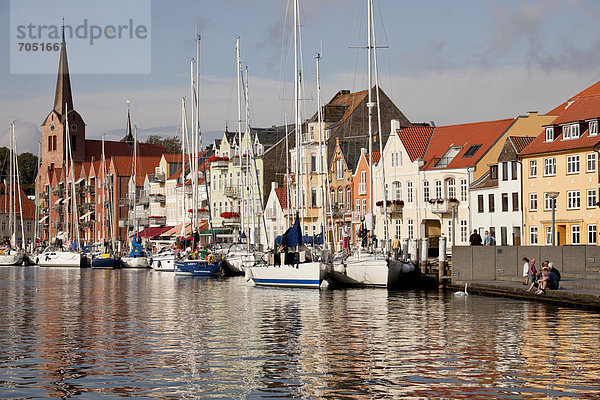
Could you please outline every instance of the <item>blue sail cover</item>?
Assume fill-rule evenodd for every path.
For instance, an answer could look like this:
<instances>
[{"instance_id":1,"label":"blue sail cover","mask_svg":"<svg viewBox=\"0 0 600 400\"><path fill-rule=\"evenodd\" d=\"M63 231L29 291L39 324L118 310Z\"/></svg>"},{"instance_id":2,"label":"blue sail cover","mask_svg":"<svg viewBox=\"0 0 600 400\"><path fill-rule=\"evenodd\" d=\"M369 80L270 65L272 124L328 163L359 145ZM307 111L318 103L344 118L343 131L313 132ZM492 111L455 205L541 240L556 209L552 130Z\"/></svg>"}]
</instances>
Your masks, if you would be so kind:
<instances>
[{"instance_id":1,"label":"blue sail cover","mask_svg":"<svg viewBox=\"0 0 600 400\"><path fill-rule=\"evenodd\" d=\"M137 242L137 235L134 235L133 239L132 240L132 249L130 255L130 257L140 257L145 255L143 250L143 246Z\"/></svg>"},{"instance_id":2,"label":"blue sail cover","mask_svg":"<svg viewBox=\"0 0 600 400\"><path fill-rule=\"evenodd\" d=\"M303 236L303 242L304 244L317 245L321 245L324 243L323 238L323 232L319 234L310 236Z\"/></svg>"},{"instance_id":3,"label":"blue sail cover","mask_svg":"<svg viewBox=\"0 0 600 400\"><path fill-rule=\"evenodd\" d=\"M299 246L302 242L302 234L299 219L299 215L297 211L294 224L281 236L275 239L275 245L278 246L282 245L288 247Z\"/></svg>"}]
</instances>

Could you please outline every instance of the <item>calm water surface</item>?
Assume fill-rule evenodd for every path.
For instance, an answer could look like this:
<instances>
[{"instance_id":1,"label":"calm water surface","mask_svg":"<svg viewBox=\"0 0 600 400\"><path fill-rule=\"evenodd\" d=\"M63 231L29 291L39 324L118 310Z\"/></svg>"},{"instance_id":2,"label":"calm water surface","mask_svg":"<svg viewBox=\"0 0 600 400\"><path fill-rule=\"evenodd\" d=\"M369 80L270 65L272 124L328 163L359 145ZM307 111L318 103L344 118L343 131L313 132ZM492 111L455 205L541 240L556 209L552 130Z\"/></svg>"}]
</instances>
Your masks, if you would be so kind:
<instances>
[{"instance_id":1,"label":"calm water surface","mask_svg":"<svg viewBox=\"0 0 600 400\"><path fill-rule=\"evenodd\" d=\"M432 292L369 290L314 290L270 289L247 286L244 279L204 279L176 277L171 273L129 270L111 271L26 267L2 267L0 271L0 399L9 398L203 398L400 398L600 398L600 313L542 304L472 295L465 299Z\"/></svg>"}]
</instances>

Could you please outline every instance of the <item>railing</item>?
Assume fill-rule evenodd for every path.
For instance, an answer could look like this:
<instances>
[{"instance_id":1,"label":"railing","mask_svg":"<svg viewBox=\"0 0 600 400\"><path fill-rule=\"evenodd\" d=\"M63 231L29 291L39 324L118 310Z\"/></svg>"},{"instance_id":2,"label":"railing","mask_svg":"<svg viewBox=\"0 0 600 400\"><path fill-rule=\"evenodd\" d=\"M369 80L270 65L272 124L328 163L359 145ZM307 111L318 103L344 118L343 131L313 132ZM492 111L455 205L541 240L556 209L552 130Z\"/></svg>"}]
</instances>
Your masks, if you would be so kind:
<instances>
[{"instance_id":1,"label":"railing","mask_svg":"<svg viewBox=\"0 0 600 400\"><path fill-rule=\"evenodd\" d=\"M229 186L229 185L224 187L223 191L226 196L233 197L239 197L239 188L236 186Z\"/></svg>"},{"instance_id":2,"label":"railing","mask_svg":"<svg viewBox=\"0 0 600 400\"><path fill-rule=\"evenodd\" d=\"M161 173L157 173L151 174L149 176L149 180L152 182L156 182L161 183L165 181L165 176L164 172L159 172Z\"/></svg>"},{"instance_id":3,"label":"railing","mask_svg":"<svg viewBox=\"0 0 600 400\"><path fill-rule=\"evenodd\" d=\"M216 160L211 163L211 168L227 168L228 166L228 161L226 160Z\"/></svg>"},{"instance_id":4,"label":"railing","mask_svg":"<svg viewBox=\"0 0 600 400\"><path fill-rule=\"evenodd\" d=\"M139 199L137 203L139 204L137 205L147 206L149 203L149 198L145 196L140 198Z\"/></svg>"},{"instance_id":5,"label":"railing","mask_svg":"<svg viewBox=\"0 0 600 400\"><path fill-rule=\"evenodd\" d=\"M149 223L152 225L165 225L166 223L166 216L150 216L149 218L148 216Z\"/></svg>"},{"instance_id":6,"label":"railing","mask_svg":"<svg viewBox=\"0 0 600 400\"><path fill-rule=\"evenodd\" d=\"M163 203L167 200L166 199L165 195L161 194L152 194L148 196L150 196L152 201L157 202Z\"/></svg>"},{"instance_id":7,"label":"railing","mask_svg":"<svg viewBox=\"0 0 600 400\"><path fill-rule=\"evenodd\" d=\"M428 202L430 202L433 213L440 214L447 214L452 212L452 209L458 207L458 201L455 200L451 201L447 199L432 199Z\"/></svg>"}]
</instances>

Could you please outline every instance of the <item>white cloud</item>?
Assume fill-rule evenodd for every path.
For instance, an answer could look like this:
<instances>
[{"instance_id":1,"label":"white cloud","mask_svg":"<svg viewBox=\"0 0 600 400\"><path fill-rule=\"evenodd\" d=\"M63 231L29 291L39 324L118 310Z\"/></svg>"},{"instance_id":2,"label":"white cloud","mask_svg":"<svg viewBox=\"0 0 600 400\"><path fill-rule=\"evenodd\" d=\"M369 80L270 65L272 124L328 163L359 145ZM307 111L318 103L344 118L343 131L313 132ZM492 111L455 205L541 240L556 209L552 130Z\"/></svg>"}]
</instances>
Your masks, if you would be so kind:
<instances>
[{"instance_id":1,"label":"white cloud","mask_svg":"<svg viewBox=\"0 0 600 400\"><path fill-rule=\"evenodd\" d=\"M26 121L19 120L15 120L15 132L17 151L19 154L25 152L30 152L37 156L38 150L38 143L41 138L41 130L38 124ZM0 146L9 147L10 142L9 127L5 127L0 134Z\"/></svg>"}]
</instances>

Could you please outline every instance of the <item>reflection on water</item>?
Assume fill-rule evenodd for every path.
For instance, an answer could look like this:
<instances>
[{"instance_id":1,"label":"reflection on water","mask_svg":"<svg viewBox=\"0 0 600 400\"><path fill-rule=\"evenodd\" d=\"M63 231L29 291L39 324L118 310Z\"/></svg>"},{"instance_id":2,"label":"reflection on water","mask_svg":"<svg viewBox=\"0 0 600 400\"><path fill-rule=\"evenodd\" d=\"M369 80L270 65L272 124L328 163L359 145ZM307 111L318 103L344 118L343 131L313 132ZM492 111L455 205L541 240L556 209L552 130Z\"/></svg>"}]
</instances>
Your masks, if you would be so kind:
<instances>
[{"instance_id":1,"label":"reflection on water","mask_svg":"<svg viewBox=\"0 0 600 400\"><path fill-rule=\"evenodd\" d=\"M334 290L330 291L256 288L247 286L244 279L201 279L173 277L174 274L131 270L112 271L21 267L0 268L0 398L99 397L191 398L198 397L231 398L378 398L387 397L442 398L598 398L600 369L600 314L544 304L470 295L467 299L436 293L371 290Z\"/></svg>"}]
</instances>

